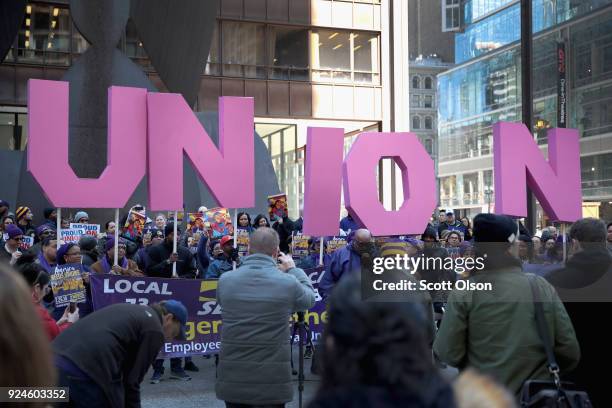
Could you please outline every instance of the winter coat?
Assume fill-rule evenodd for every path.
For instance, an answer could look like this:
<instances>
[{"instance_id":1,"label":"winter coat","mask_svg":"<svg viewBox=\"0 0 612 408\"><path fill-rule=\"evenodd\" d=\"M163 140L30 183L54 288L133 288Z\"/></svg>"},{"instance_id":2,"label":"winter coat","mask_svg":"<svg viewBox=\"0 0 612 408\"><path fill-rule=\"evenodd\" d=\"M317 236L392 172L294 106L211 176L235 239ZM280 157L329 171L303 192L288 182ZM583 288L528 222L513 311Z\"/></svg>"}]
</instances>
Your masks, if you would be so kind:
<instances>
[{"instance_id":1,"label":"winter coat","mask_svg":"<svg viewBox=\"0 0 612 408\"><path fill-rule=\"evenodd\" d=\"M233 262L227 258L224 254L221 254L211 262L208 267L204 279L217 279L226 272L233 270ZM238 261L237 266L240 266L240 261Z\"/></svg>"},{"instance_id":2,"label":"winter coat","mask_svg":"<svg viewBox=\"0 0 612 408\"><path fill-rule=\"evenodd\" d=\"M127 276L140 277L144 276L144 274L139 268L136 262L132 260L126 259L127 263L126 267L122 271L121 275ZM101 259L94 263L91 267L92 272L98 274L104 274L105 272L103 264L103 259ZM112 266L115 260L107 260L107 261L111 267L112 272ZM121 262L118 263L121 265Z\"/></svg>"},{"instance_id":3,"label":"winter coat","mask_svg":"<svg viewBox=\"0 0 612 408\"><path fill-rule=\"evenodd\" d=\"M612 258L606 248L598 249L588 249L577 253L568 260L565 267L552 272L545 278L556 288L559 295L575 328L582 355L578 367L568 375L566 379L586 388L588 392L594 407L605 406L609 404L610 398L607 391L609 387L607 378L601 375L602 365L612 361L612 352L609 345L609 338L602 333L602 325L612 314Z\"/></svg>"},{"instance_id":4,"label":"winter coat","mask_svg":"<svg viewBox=\"0 0 612 408\"><path fill-rule=\"evenodd\" d=\"M562 373L572 370L579 361L580 351L572 323L553 287L542 278L522 272L519 261L515 260L517 265L485 270L470 277L469 282L492 284L492 290L453 290L449 297L446 311L434 344L434 352L441 361L458 368L471 367L491 376L517 395L527 379L550 379L545 352L537 331L532 293L527 276L532 276L539 289L556 357Z\"/></svg>"},{"instance_id":5,"label":"winter coat","mask_svg":"<svg viewBox=\"0 0 612 408\"><path fill-rule=\"evenodd\" d=\"M358 253L353 248L350 244L334 252L328 264L325 269L325 273L321 279L318 290L322 298L325 299L329 296L333 287L345 274L356 273L360 273L361 269L361 259Z\"/></svg>"},{"instance_id":6,"label":"winter coat","mask_svg":"<svg viewBox=\"0 0 612 408\"><path fill-rule=\"evenodd\" d=\"M244 258L242 266L235 271L223 274L219 279L217 293L217 302L221 305L223 323L221 336L222 348L220 356L216 386L216 397L227 402L256 405L283 404L293 399L293 379L291 374L289 337L290 333L289 317L294 312L311 308L315 302L315 293L311 281L301 269L294 268L284 273L277 268L277 262L269 256L261 254L255 254Z\"/></svg>"},{"instance_id":7,"label":"winter coat","mask_svg":"<svg viewBox=\"0 0 612 408\"><path fill-rule=\"evenodd\" d=\"M172 242L167 242L165 241L157 245L152 246L148 251L150 262L146 272L146 276L166 278L171 278L173 268L172 263L166 262L172 253L173 247ZM187 248L182 246L177 246L177 251L179 260L176 264L176 272L179 277L191 279L195 278L196 273L193 264L193 256Z\"/></svg>"},{"instance_id":8,"label":"winter coat","mask_svg":"<svg viewBox=\"0 0 612 408\"><path fill-rule=\"evenodd\" d=\"M294 222L288 217L284 217L281 222L277 221L272 225L272 229L273 229L278 233L280 242L279 245L280 250L286 254L290 254L290 250L289 246L293 230L294 232Z\"/></svg>"},{"instance_id":9,"label":"winter coat","mask_svg":"<svg viewBox=\"0 0 612 408\"><path fill-rule=\"evenodd\" d=\"M39 304L36 304L35 307L38 313L44 328L45 332L48 336L51 341L56 338L59 334L61 332L70 326L70 322L66 322L60 325L51 317L48 311Z\"/></svg>"}]
</instances>

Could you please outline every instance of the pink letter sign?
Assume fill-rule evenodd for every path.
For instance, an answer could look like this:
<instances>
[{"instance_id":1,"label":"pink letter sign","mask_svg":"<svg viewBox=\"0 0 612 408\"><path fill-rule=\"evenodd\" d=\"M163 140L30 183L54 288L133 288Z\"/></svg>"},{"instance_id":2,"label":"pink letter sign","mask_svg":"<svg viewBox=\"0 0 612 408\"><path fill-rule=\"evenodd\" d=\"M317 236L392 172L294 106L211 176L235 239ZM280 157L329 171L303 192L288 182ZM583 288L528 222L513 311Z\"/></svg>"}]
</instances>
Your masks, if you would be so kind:
<instances>
[{"instance_id":1,"label":"pink letter sign","mask_svg":"<svg viewBox=\"0 0 612 408\"><path fill-rule=\"evenodd\" d=\"M303 231L305 235L322 236L328 235L333 236L339 234L338 222L341 200L342 168L344 140L344 131L340 128L314 128L308 127L305 161L305 180L303 226Z\"/></svg>"},{"instance_id":2,"label":"pink letter sign","mask_svg":"<svg viewBox=\"0 0 612 408\"><path fill-rule=\"evenodd\" d=\"M41 80L31 79L28 83L28 122L29 130L28 153L28 169L40 185L49 201L56 207L75 208L122 208L146 173L146 89L112 86L108 92L108 166L98 179L79 178L70 167L68 157L69 127L68 128L69 86L67 82Z\"/></svg>"},{"instance_id":3,"label":"pink letter sign","mask_svg":"<svg viewBox=\"0 0 612 408\"><path fill-rule=\"evenodd\" d=\"M152 210L175 210L183 207L183 153L185 153L219 205L226 208L255 207L254 145L254 105L253 98L221 97L219 107L219 150L214 144L181 95L164 93L149 93L147 97L148 120L149 203Z\"/></svg>"},{"instance_id":4,"label":"pink letter sign","mask_svg":"<svg viewBox=\"0 0 612 408\"><path fill-rule=\"evenodd\" d=\"M494 137L495 212L512 216L521 217L527 216L526 184L529 186L547 214L553 221L573 222L581 218L581 175L578 131L574 129L553 129L548 132L548 149L549 159L547 163L526 126L520 123L499 122L493 126Z\"/></svg>"},{"instance_id":5,"label":"pink letter sign","mask_svg":"<svg viewBox=\"0 0 612 408\"><path fill-rule=\"evenodd\" d=\"M436 204L436 187L433 161L417 138L413 133L388 133L368 132L360 135L354 143L344 162L344 189L346 206L353 217L358 220L376 236L411 234L422 234ZM380 158L393 158L402 171L404 202L398 211L386 211L378 198L376 174L376 168Z\"/></svg>"}]
</instances>

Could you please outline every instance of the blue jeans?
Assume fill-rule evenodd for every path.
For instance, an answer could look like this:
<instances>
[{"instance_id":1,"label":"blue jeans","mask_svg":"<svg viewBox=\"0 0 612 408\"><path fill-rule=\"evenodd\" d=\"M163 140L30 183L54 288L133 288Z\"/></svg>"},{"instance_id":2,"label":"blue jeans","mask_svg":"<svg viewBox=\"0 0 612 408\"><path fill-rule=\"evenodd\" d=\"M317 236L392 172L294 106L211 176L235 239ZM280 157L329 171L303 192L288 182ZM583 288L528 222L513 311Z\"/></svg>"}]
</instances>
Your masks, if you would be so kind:
<instances>
[{"instance_id":1,"label":"blue jeans","mask_svg":"<svg viewBox=\"0 0 612 408\"><path fill-rule=\"evenodd\" d=\"M170 359L171 371L182 371L183 369L182 363L182 359L180 358L172 358ZM155 371L164 371L164 359L156 359L152 365Z\"/></svg>"},{"instance_id":2,"label":"blue jeans","mask_svg":"<svg viewBox=\"0 0 612 408\"><path fill-rule=\"evenodd\" d=\"M98 384L91 380L73 376L59 368L58 372L59 376L58 383L59 387L69 387L69 402L67 406L63 403L58 403L58 407L91 408L102 408L110 406L108 400L103 390Z\"/></svg>"}]
</instances>

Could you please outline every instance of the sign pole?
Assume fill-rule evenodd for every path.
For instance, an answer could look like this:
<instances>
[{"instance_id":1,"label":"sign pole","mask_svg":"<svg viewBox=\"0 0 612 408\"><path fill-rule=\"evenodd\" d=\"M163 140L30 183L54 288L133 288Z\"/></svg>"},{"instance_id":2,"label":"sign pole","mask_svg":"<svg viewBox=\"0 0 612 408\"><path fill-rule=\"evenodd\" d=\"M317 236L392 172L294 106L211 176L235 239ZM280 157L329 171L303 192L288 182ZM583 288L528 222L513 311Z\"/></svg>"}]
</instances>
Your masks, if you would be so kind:
<instances>
[{"instance_id":1,"label":"sign pole","mask_svg":"<svg viewBox=\"0 0 612 408\"><path fill-rule=\"evenodd\" d=\"M561 223L562 243L563 247L563 261L564 263L567 262L567 249L566 230L566 223L562 222L564 223Z\"/></svg>"},{"instance_id":2,"label":"sign pole","mask_svg":"<svg viewBox=\"0 0 612 408\"><path fill-rule=\"evenodd\" d=\"M324 241L324 236L320 237L320 242L319 265L323 265Z\"/></svg>"},{"instance_id":3,"label":"sign pole","mask_svg":"<svg viewBox=\"0 0 612 408\"><path fill-rule=\"evenodd\" d=\"M174 215L173 232L173 253L177 253L177 233L178 229L177 225L178 221L178 210L176 210ZM173 263L172 272L172 277L174 278L178 277L176 269L176 262Z\"/></svg>"},{"instance_id":4,"label":"sign pole","mask_svg":"<svg viewBox=\"0 0 612 408\"><path fill-rule=\"evenodd\" d=\"M61 243L60 238L61 240L61 221L62 217L61 212L61 208L57 208L56 213L56 246L58 251L60 249Z\"/></svg>"},{"instance_id":5,"label":"sign pole","mask_svg":"<svg viewBox=\"0 0 612 408\"><path fill-rule=\"evenodd\" d=\"M118 255L119 233L119 210L117 207L115 210L115 222L114 243L114 265L118 267Z\"/></svg>"},{"instance_id":6,"label":"sign pole","mask_svg":"<svg viewBox=\"0 0 612 408\"><path fill-rule=\"evenodd\" d=\"M234 211L234 216L233 227L234 231L233 246L236 250L237 246L237 235L238 227L237 212L237 208L235 208ZM236 261L232 261L232 264L233 270L236 270Z\"/></svg>"}]
</instances>

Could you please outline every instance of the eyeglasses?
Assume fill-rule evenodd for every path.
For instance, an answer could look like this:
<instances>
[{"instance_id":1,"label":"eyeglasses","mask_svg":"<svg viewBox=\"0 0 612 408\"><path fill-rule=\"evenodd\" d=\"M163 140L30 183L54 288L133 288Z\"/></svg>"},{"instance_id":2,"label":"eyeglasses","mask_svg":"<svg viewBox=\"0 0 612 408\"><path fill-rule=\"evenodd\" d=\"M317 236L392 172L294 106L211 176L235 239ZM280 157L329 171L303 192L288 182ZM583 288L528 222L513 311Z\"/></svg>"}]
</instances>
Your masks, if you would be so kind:
<instances>
[{"instance_id":1,"label":"eyeglasses","mask_svg":"<svg viewBox=\"0 0 612 408\"><path fill-rule=\"evenodd\" d=\"M81 256L81 253L79 252L74 252L70 253L66 253L66 256Z\"/></svg>"},{"instance_id":2,"label":"eyeglasses","mask_svg":"<svg viewBox=\"0 0 612 408\"><path fill-rule=\"evenodd\" d=\"M23 239L23 237L14 237L16 238L12 238L12 240L19 242L21 242Z\"/></svg>"}]
</instances>

